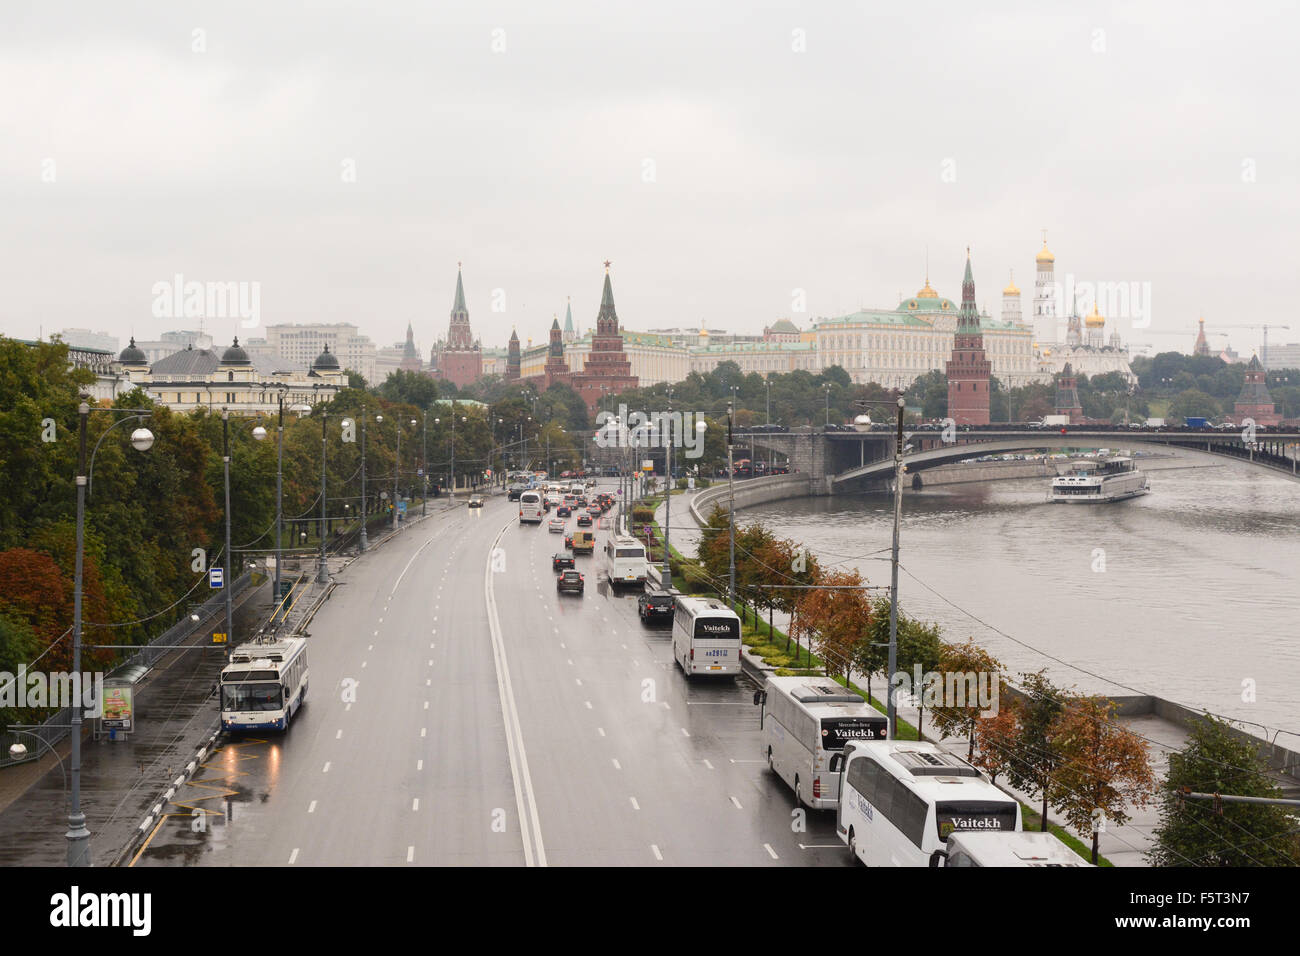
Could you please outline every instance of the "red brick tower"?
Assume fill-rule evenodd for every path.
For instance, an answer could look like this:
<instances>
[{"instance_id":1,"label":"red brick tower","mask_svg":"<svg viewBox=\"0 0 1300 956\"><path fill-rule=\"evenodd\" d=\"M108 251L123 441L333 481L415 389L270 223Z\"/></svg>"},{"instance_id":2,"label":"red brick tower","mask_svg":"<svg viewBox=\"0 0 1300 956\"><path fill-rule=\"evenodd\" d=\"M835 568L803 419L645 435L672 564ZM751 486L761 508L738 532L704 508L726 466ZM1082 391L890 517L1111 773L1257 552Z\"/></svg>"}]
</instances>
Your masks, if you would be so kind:
<instances>
[{"instance_id":1,"label":"red brick tower","mask_svg":"<svg viewBox=\"0 0 1300 956\"><path fill-rule=\"evenodd\" d=\"M986 425L990 423L990 388L991 364L985 355L979 316L975 301L975 290L968 248L968 255L962 287L962 300L951 359L945 364L948 383L948 414L957 424Z\"/></svg>"},{"instance_id":2,"label":"red brick tower","mask_svg":"<svg viewBox=\"0 0 1300 956\"><path fill-rule=\"evenodd\" d=\"M638 379L631 374L631 364L624 352L613 296L609 270L610 263L607 259L602 299L590 351L582 372L573 376L573 385L580 393L591 411L595 411L603 391L614 394L637 387Z\"/></svg>"},{"instance_id":3,"label":"red brick tower","mask_svg":"<svg viewBox=\"0 0 1300 956\"><path fill-rule=\"evenodd\" d=\"M1071 364L1067 362L1058 378L1054 409L1056 415L1069 415L1071 424L1081 423L1084 417L1077 389L1077 377L1072 369Z\"/></svg>"},{"instance_id":4,"label":"red brick tower","mask_svg":"<svg viewBox=\"0 0 1300 956\"><path fill-rule=\"evenodd\" d=\"M521 374L521 356L519 339L516 331L512 329L512 334L509 341L505 377L505 381L515 381L519 379Z\"/></svg>"},{"instance_id":5,"label":"red brick tower","mask_svg":"<svg viewBox=\"0 0 1300 956\"><path fill-rule=\"evenodd\" d=\"M1234 416L1239 424L1248 416L1258 425L1273 425L1281 423L1281 416L1277 412L1266 386L1266 373L1257 356L1253 356L1245 372L1245 381L1241 392L1234 405Z\"/></svg>"},{"instance_id":6,"label":"red brick tower","mask_svg":"<svg viewBox=\"0 0 1300 956\"><path fill-rule=\"evenodd\" d=\"M482 358L480 346L473 338L466 306L459 262L454 306L451 312L447 340L439 357L438 376L450 381L458 387L464 387L482 378Z\"/></svg>"}]
</instances>

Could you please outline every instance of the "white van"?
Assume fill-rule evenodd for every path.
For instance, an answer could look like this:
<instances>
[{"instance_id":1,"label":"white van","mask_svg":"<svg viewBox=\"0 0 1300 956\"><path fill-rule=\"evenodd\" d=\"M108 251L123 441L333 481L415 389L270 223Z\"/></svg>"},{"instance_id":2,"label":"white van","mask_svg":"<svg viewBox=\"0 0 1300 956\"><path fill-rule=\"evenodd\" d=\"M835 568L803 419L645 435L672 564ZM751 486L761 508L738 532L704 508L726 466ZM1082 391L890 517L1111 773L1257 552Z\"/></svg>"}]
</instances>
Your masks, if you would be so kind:
<instances>
[{"instance_id":1,"label":"white van","mask_svg":"<svg viewBox=\"0 0 1300 956\"><path fill-rule=\"evenodd\" d=\"M623 584L643 586L647 575L647 560L645 547L634 538L610 536L606 541L604 548L604 570L611 586L615 586Z\"/></svg>"},{"instance_id":2,"label":"white van","mask_svg":"<svg viewBox=\"0 0 1300 956\"><path fill-rule=\"evenodd\" d=\"M534 523L539 524L543 521L544 509L540 493L534 490L522 492L519 498L519 523Z\"/></svg>"}]
</instances>

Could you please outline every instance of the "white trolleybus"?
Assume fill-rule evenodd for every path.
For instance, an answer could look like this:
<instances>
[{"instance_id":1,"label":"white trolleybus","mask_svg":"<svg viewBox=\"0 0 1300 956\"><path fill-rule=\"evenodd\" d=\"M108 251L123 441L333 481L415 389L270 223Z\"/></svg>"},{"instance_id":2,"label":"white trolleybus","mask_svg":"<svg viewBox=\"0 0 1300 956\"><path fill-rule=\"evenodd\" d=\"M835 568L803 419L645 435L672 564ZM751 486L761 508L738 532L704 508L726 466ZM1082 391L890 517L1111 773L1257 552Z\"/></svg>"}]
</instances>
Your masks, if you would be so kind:
<instances>
[{"instance_id":1,"label":"white trolleybus","mask_svg":"<svg viewBox=\"0 0 1300 956\"><path fill-rule=\"evenodd\" d=\"M519 499L519 522L540 524L543 520L544 510L541 493L535 490L528 490L521 493Z\"/></svg>"},{"instance_id":2,"label":"white trolleybus","mask_svg":"<svg viewBox=\"0 0 1300 956\"><path fill-rule=\"evenodd\" d=\"M839 773L846 744L855 741L883 740L887 737L888 719L863 699L827 678L811 677L770 677L765 687L766 698L763 716L763 743L769 767L792 788L798 802L815 809L834 809L839 802Z\"/></svg>"},{"instance_id":3,"label":"white trolleybus","mask_svg":"<svg viewBox=\"0 0 1300 956\"><path fill-rule=\"evenodd\" d=\"M737 675L741 669L741 623L737 614L718 600L682 597L676 597L673 630L673 649L675 657L687 677L698 675Z\"/></svg>"},{"instance_id":4,"label":"white trolleybus","mask_svg":"<svg viewBox=\"0 0 1300 956\"><path fill-rule=\"evenodd\" d=\"M872 866L929 866L933 852L944 849L952 832L1022 831L1020 804L991 783L976 767L928 742L888 740L847 743L841 768L837 829L840 840L846 843L854 859Z\"/></svg>"},{"instance_id":5,"label":"white trolleybus","mask_svg":"<svg viewBox=\"0 0 1300 956\"><path fill-rule=\"evenodd\" d=\"M288 638L263 643L251 642L236 647L220 676L221 726L228 731L285 729L306 698L308 686L308 660L306 640L302 638Z\"/></svg>"},{"instance_id":6,"label":"white trolleybus","mask_svg":"<svg viewBox=\"0 0 1300 956\"><path fill-rule=\"evenodd\" d=\"M647 558L645 546L632 537L622 536L610 536L606 541L603 552L604 570L611 586L626 585L644 586L647 574Z\"/></svg>"},{"instance_id":7,"label":"white trolleybus","mask_svg":"<svg viewBox=\"0 0 1300 956\"><path fill-rule=\"evenodd\" d=\"M946 848L933 852L930 862L930 867L1093 867L1091 863L1083 859L1051 833L1028 831L1005 833L965 831L955 831L948 837Z\"/></svg>"}]
</instances>

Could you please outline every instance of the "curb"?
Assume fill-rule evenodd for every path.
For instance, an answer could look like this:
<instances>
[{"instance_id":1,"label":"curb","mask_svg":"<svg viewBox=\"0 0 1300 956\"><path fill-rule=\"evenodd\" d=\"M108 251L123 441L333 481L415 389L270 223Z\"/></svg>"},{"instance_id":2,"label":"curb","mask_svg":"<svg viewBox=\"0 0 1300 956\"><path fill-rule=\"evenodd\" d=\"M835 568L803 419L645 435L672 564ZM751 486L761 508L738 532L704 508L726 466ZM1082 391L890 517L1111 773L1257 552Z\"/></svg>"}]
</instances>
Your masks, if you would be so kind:
<instances>
[{"instance_id":1,"label":"curb","mask_svg":"<svg viewBox=\"0 0 1300 956\"><path fill-rule=\"evenodd\" d=\"M206 742L197 748L192 758L186 764L183 772L170 782L168 789L162 793L159 800L139 824L128 841L119 851L110 866L121 866L122 862L151 831L162 816L165 804L174 796L176 792L195 772L212 749L221 732L219 728L212 731Z\"/></svg>"}]
</instances>

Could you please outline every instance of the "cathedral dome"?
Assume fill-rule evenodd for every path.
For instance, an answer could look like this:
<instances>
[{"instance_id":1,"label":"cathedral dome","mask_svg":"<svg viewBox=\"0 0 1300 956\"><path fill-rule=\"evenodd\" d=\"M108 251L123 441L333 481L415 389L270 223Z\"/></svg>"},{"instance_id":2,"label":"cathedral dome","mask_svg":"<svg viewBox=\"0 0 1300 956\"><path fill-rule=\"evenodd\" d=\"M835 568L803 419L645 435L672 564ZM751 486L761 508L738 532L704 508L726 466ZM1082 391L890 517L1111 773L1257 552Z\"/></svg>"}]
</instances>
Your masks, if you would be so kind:
<instances>
[{"instance_id":1,"label":"cathedral dome","mask_svg":"<svg viewBox=\"0 0 1300 956\"><path fill-rule=\"evenodd\" d=\"M930 285L927 277L924 287L916 293L916 298L939 298L939 294Z\"/></svg>"},{"instance_id":2,"label":"cathedral dome","mask_svg":"<svg viewBox=\"0 0 1300 956\"><path fill-rule=\"evenodd\" d=\"M330 352L326 344L323 351L314 361L312 365L312 370L321 370L325 371L334 370L340 370L340 365L337 356Z\"/></svg>"},{"instance_id":3,"label":"cathedral dome","mask_svg":"<svg viewBox=\"0 0 1300 956\"><path fill-rule=\"evenodd\" d=\"M1100 315L1096 302L1094 304L1094 309L1092 313L1085 318L1085 323L1088 328L1100 328L1104 326L1105 322L1104 316Z\"/></svg>"},{"instance_id":4,"label":"cathedral dome","mask_svg":"<svg viewBox=\"0 0 1300 956\"><path fill-rule=\"evenodd\" d=\"M1048 250L1045 240L1043 247L1036 257L1036 262L1043 263L1053 263L1055 258L1053 254Z\"/></svg>"},{"instance_id":5,"label":"cathedral dome","mask_svg":"<svg viewBox=\"0 0 1300 956\"><path fill-rule=\"evenodd\" d=\"M221 359L221 365L226 366L233 366L252 365L251 361L246 351L239 345L237 336L233 341L233 345L225 350Z\"/></svg>"},{"instance_id":6,"label":"cathedral dome","mask_svg":"<svg viewBox=\"0 0 1300 956\"><path fill-rule=\"evenodd\" d=\"M129 345L119 354L119 362L124 365L129 365L136 366L148 364L147 356L142 350L137 347L133 336L131 336Z\"/></svg>"}]
</instances>

